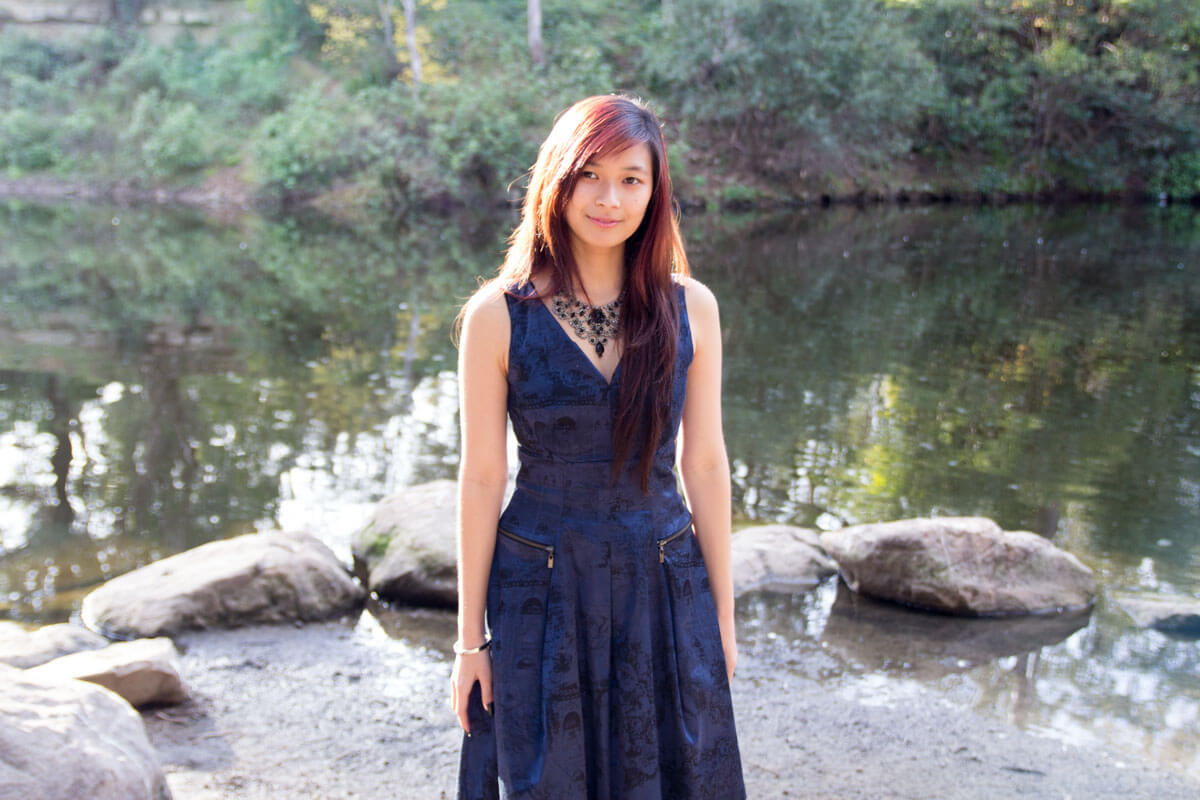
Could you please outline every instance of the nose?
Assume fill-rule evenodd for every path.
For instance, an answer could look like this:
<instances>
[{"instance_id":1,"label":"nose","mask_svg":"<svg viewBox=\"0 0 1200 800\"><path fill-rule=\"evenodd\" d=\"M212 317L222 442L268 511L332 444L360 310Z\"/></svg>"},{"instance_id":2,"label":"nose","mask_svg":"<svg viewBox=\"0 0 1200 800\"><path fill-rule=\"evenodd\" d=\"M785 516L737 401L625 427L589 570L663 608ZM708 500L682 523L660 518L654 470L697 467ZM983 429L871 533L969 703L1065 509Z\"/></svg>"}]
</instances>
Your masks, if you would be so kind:
<instances>
[{"instance_id":1,"label":"nose","mask_svg":"<svg viewBox=\"0 0 1200 800\"><path fill-rule=\"evenodd\" d=\"M596 199L596 204L614 208L618 206L620 202L618 188L613 182L604 182L599 189Z\"/></svg>"}]
</instances>

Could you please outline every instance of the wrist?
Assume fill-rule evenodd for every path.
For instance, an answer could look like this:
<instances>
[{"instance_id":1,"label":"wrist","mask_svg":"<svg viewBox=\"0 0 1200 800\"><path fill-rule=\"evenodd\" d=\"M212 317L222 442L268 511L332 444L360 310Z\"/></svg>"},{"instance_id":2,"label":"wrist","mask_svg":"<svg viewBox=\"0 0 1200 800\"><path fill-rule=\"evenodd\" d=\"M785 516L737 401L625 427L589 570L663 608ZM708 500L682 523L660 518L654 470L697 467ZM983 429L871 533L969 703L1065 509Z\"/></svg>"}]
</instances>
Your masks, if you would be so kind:
<instances>
[{"instance_id":1,"label":"wrist","mask_svg":"<svg viewBox=\"0 0 1200 800\"><path fill-rule=\"evenodd\" d=\"M461 639L457 640L453 645L453 650L456 655L470 655L482 652L490 647L491 643L491 638L482 638L479 644L471 644L471 639L466 643Z\"/></svg>"},{"instance_id":2,"label":"wrist","mask_svg":"<svg viewBox=\"0 0 1200 800\"><path fill-rule=\"evenodd\" d=\"M477 622L460 622L457 628L458 640L461 642L472 646L481 642L489 637L487 628L481 619Z\"/></svg>"}]
</instances>

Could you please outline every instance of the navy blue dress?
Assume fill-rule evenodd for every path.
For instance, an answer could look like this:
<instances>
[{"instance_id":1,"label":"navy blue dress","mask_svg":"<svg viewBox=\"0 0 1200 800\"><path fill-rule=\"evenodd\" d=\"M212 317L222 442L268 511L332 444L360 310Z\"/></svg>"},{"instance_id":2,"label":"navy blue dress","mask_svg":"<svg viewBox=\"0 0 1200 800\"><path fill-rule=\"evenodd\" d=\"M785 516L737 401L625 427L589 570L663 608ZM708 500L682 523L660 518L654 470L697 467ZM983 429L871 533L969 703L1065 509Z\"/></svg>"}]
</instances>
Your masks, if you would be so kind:
<instances>
[{"instance_id":1,"label":"navy blue dress","mask_svg":"<svg viewBox=\"0 0 1200 800\"><path fill-rule=\"evenodd\" d=\"M621 367L608 382L527 285L507 296L511 322L508 380L508 410L519 445L520 466L513 495L501 515L486 599L486 618L492 641L494 716L482 709L478 683L469 696L468 713L472 736L463 738L458 795L460 800L738 800L746 797L717 615L703 559L673 467L692 344L682 286L678 286L680 333L669 426L655 454L648 496L641 493L634 459L610 487L611 433Z\"/></svg>"}]
</instances>

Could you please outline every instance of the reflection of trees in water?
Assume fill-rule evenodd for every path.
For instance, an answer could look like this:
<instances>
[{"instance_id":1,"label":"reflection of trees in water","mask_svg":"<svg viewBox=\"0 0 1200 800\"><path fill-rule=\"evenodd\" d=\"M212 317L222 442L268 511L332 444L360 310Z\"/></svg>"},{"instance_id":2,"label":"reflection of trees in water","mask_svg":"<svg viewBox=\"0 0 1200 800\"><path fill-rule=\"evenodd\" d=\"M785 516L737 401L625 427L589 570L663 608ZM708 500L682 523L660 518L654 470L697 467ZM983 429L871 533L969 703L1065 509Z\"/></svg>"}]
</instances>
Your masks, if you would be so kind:
<instances>
[{"instance_id":1,"label":"reflection of trees in water","mask_svg":"<svg viewBox=\"0 0 1200 800\"><path fill-rule=\"evenodd\" d=\"M1188 325L1200 312L1200 296L1176 263L1195 263L1199 244L1170 230L1174 217L1151 211L1131 216L1023 209L973 210L965 221L960 209L811 214L764 223L750 232L702 231L692 238L697 272L719 292L726 328L727 428L739 505L748 517L812 523L824 512L839 520L881 519L936 513L979 513L1053 537L1066 523L1065 510L1081 511L1104 547L1143 551L1163 534L1147 519L1161 519L1172 529L1200 530L1200 507L1181 490L1179 477L1200 471L1197 448L1200 408L1190 376L1200 358L1200 341ZM1195 550L1195 534L1184 534L1187 549Z\"/></svg>"},{"instance_id":2,"label":"reflection of trees in water","mask_svg":"<svg viewBox=\"0 0 1200 800\"><path fill-rule=\"evenodd\" d=\"M57 503L53 516L56 523L67 525L75 518L68 493L68 478L72 458L71 429L77 422L79 406L68 397L62 386L58 376L50 375L46 382L46 397L53 414L48 422L48 429L55 439L55 451L51 458L51 464L55 477L55 492Z\"/></svg>"},{"instance_id":3,"label":"reflection of trees in water","mask_svg":"<svg viewBox=\"0 0 1200 800\"><path fill-rule=\"evenodd\" d=\"M421 221L384 230L354 230L323 220L260 221L252 229L218 228L156 211L18 207L6 223L4 326L0 338L20 346L4 353L6 374L0 399L9 420L40 419L57 444L48 466L54 473L53 490L24 485L9 488L33 518L23 549L4 557L0 586L21 595L12 613L36 616L58 586L86 586L174 551L246 530L278 514L281 477L301 462L336 471L347 459L376 458L368 489L382 493L394 473L396 431L404 431L403 458L417 462L404 479L452 476L456 441L446 441L440 416L433 436L426 436L412 394L438 375L455 367L448 326L472 281L463 275L493 273L504 228L493 219ZM71 449L89 435L77 417L85 404L97 412L96 437L81 451ZM117 400L96 401L97 387L112 381L124 387ZM49 360L38 341L64 343ZM36 371L38 364L53 365L50 374ZM356 450L355 439L371 440Z\"/></svg>"},{"instance_id":4,"label":"reflection of trees in water","mask_svg":"<svg viewBox=\"0 0 1200 800\"><path fill-rule=\"evenodd\" d=\"M1194 720L1200 718L1200 657L1192 642L1176 641L1155 632L1136 629L1102 602L1092 613L1004 618L968 618L921 612L855 594L837 580L803 594L751 593L737 599L739 641L765 659L779 658L781 667L800 671L815 679L834 679L841 675L885 674L898 678L912 678L937 688L956 701L1001 716L1018 725L1089 733L1127 750L1134 735L1146 756L1163 761L1183 761L1186 768L1197 770Z\"/></svg>"}]
</instances>

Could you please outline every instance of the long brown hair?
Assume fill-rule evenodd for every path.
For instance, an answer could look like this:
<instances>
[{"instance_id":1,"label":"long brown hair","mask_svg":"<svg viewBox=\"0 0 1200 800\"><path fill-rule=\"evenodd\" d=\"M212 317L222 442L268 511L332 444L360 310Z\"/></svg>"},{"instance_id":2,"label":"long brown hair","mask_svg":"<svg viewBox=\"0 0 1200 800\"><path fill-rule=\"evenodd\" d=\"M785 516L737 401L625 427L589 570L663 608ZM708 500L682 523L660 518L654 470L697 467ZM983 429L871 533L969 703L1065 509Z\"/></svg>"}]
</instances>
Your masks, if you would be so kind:
<instances>
[{"instance_id":1,"label":"long brown hair","mask_svg":"<svg viewBox=\"0 0 1200 800\"><path fill-rule=\"evenodd\" d=\"M583 168L591 160L646 142L652 154L652 193L641 224L625 244L625 294L620 333L623 346L618 404L613 423L613 481L617 479L624 462L639 449L638 469L642 492L647 492L654 453L668 424L679 328L679 309L672 275L689 275L668 167L667 151L659 120L641 100L620 94L589 97L570 106L558 117L533 166L519 224L510 237L508 252L496 278L504 288L527 285L535 271L548 270L550 282L536 298L552 295L562 288L580 285L578 268L571 250L565 210Z\"/></svg>"}]
</instances>

